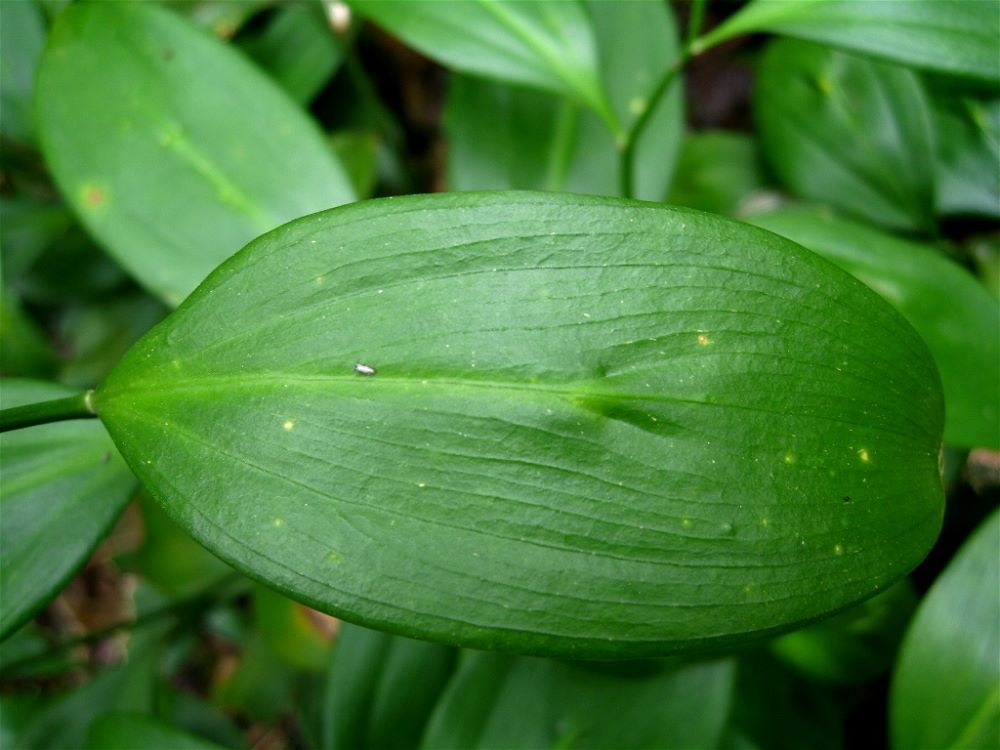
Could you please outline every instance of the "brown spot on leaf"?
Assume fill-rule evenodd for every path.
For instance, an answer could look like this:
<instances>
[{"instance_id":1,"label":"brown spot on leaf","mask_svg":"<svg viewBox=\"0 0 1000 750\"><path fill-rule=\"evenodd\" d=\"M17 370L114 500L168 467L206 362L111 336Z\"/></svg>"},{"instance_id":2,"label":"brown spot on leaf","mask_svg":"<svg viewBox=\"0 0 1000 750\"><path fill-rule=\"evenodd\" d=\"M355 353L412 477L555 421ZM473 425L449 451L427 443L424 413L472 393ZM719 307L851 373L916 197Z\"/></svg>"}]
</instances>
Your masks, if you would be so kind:
<instances>
[{"instance_id":1,"label":"brown spot on leaf","mask_svg":"<svg viewBox=\"0 0 1000 750\"><path fill-rule=\"evenodd\" d=\"M105 192L101 189L92 185L86 189L84 193L84 199L87 205L95 208L101 206L105 200Z\"/></svg>"}]
</instances>

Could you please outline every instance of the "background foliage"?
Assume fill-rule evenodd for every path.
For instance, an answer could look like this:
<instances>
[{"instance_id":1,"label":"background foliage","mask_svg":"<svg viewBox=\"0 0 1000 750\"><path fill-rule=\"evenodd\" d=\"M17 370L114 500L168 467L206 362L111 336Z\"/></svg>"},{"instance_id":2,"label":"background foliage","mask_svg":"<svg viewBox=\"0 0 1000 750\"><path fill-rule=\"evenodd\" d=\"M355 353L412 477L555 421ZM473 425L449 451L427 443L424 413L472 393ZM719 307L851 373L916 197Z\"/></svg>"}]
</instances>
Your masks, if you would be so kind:
<instances>
[{"instance_id":1,"label":"background foliage","mask_svg":"<svg viewBox=\"0 0 1000 750\"><path fill-rule=\"evenodd\" d=\"M212 269L252 239L299 216L364 198L441 191L530 189L642 198L736 217L784 236L840 266L887 300L921 336L940 373L945 402L943 474L948 503L941 535L925 562L885 591L834 616L740 651L637 661L579 662L455 648L343 624L242 575L194 541L135 479L99 422L70 421L3 434L0 497L0 746L16 748L362 748L684 748L1000 748L1000 515L1000 233L1000 6L990 0L675 2L352 2L168 0L142 3L21 0L0 4L0 366L4 409L97 386L138 339L189 295ZM912 520L888 508L869 543L897 551L894 525ZM234 301L225 325L255 322L269 291L259 285L255 309ZM712 475L739 489L739 460ZM924 360L896 359L912 376ZM864 337L847 325L848 346Z\"/></svg>"}]
</instances>

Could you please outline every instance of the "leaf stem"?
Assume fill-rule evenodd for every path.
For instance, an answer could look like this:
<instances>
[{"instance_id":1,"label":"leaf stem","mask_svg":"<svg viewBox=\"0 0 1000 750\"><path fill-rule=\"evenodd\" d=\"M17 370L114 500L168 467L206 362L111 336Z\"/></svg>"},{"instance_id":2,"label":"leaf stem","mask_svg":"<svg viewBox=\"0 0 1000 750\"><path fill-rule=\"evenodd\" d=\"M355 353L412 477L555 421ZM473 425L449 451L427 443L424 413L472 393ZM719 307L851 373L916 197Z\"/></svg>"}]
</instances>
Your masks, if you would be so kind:
<instances>
[{"instance_id":1,"label":"leaf stem","mask_svg":"<svg viewBox=\"0 0 1000 750\"><path fill-rule=\"evenodd\" d=\"M707 0L693 0L689 16L686 44L686 48L690 50L699 36L704 17L704 12L707 5Z\"/></svg>"},{"instance_id":2,"label":"leaf stem","mask_svg":"<svg viewBox=\"0 0 1000 750\"><path fill-rule=\"evenodd\" d=\"M620 148L620 191L622 196L628 198L634 198L633 171L633 166L636 148L641 137L660 101L675 79L680 71L692 56L689 49L685 48L683 52L665 72L657 84L647 101L645 107L627 132Z\"/></svg>"},{"instance_id":3,"label":"leaf stem","mask_svg":"<svg viewBox=\"0 0 1000 750\"><path fill-rule=\"evenodd\" d=\"M8 431L51 422L85 418L92 418L97 416L92 404L93 390L88 391L65 398L30 404L0 410L0 432Z\"/></svg>"}]
</instances>

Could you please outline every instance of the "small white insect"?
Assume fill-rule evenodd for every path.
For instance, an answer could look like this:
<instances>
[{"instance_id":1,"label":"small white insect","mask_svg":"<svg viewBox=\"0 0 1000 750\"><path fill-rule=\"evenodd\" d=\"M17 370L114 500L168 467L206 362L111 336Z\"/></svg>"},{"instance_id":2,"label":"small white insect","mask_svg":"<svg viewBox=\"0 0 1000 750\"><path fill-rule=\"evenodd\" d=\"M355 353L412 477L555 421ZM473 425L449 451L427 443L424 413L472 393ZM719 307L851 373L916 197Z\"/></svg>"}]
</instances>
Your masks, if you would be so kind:
<instances>
[{"instance_id":1,"label":"small white insect","mask_svg":"<svg viewBox=\"0 0 1000 750\"><path fill-rule=\"evenodd\" d=\"M363 375L370 376L375 374L375 369L359 362L354 365L354 371Z\"/></svg>"}]
</instances>

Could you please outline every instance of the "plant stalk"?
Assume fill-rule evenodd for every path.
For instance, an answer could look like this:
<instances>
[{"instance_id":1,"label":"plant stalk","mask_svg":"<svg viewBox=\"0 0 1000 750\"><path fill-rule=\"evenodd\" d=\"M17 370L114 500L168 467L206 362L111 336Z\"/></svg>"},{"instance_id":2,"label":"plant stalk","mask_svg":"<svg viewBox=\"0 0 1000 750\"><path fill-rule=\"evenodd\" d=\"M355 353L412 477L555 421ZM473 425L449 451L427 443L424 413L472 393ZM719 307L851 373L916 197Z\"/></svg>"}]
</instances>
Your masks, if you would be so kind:
<instances>
[{"instance_id":1,"label":"plant stalk","mask_svg":"<svg viewBox=\"0 0 1000 750\"><path fill-rule=\"evenodd\" d=\"M648 99L645 107L627 133L620 150L620 190L623 197L634 198L633 167L637 145L648 123L662 98L681 70L691 57L690 51L686 48L668 69L658 83Z\"/></svg>"},{"instance_id":2,"label":"plant stalk","mask_svg":"<svg viewBox=\"0 0 1000 750\"><path fill-rule=\"evenodd\" d=\"M90 390L70 397L14 407L0 410L0 432L18 429L52 422L85 418L93 418L97 416L92 403L94 390Z\"/></svg>"}]
</instances>

